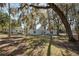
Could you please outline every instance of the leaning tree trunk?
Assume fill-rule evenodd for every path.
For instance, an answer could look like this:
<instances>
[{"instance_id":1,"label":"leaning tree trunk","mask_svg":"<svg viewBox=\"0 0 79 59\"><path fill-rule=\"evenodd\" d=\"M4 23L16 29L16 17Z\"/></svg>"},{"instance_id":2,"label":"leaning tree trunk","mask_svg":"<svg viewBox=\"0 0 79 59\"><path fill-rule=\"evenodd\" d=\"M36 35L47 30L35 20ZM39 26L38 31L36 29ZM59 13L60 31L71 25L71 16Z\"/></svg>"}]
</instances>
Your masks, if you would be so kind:
<instances>
[{"instance_id":1,"label":"leaning tree trunk","mask_svg":"<svg viewBox=\"0 0 79 59\"><path fill-rule=\"evenodd\" d=\"M77 38L79 41L79 22L76 16L76 19L75 17L77 14L75 6L76 5L72 3L73 8L72 9L73 14L72 17L74 14L74 18L77 22L76 23L76 29L75 29L78 36Z\"/></svg>"},{"instance_id":2,"label":"leaning tree trunk","mask_svg":"<svg viewBox=\"0 0 79 59\"><path fill-rule=\"evenodd\" d=\"M45 7L41 6L42 7L38 6L30 5L30 6L40 9L45 9L52 8L59 16L66 29L66 31L69 37L69 41L74 42L76 41L73 36L71 29L66 17L62 11L61 11L59 7L58 9L58 6L53 3L49 3L49 6ZM24 6L28 4L26 4L22 7L26 7Z\"/></svg>"},{"instance_id":3,"label":"leaning tree trunk","mask_svg":"<svg viewBox=\"0 0 79 59\"><path fill-rule=\"evenodd\" d=\"M73 37L73 35L69 24L67 20L67 19L64 14L60 9L61 8L57 8L59 7L57 6L53 3L51 3L49 4L54 11L58 14L61 19L61 20L63 23L66 29L66 31L69 37L69 41L75 42L76 41Z\"/></svg>"}]
</instances>

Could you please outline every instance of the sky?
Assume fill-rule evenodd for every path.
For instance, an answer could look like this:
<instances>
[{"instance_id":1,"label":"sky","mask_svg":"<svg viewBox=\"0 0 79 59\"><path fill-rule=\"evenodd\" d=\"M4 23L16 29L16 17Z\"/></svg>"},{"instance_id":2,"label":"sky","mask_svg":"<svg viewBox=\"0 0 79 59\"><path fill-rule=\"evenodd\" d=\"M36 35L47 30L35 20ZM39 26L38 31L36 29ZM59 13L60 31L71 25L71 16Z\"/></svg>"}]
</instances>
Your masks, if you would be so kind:
<instances>
[{"instance_id":1,"label":"sky","mask_svg":"<svg viewBox=\"0 0 79 59\"><path fill-rule=\"evenodd\" d=\"M21 4L17 3L10 3L10 7L16 8L21 6L18 6ZM8 3L4 8L4 12L8 12Z\"/></svg>"}]
</instances>

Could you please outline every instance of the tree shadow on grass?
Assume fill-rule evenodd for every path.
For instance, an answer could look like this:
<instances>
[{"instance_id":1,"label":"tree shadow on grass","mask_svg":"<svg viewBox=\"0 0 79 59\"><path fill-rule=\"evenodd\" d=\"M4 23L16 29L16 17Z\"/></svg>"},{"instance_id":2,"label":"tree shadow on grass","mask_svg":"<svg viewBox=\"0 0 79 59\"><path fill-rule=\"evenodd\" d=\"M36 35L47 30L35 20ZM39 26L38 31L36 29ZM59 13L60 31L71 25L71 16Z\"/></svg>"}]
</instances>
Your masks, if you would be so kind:
<instances>
[{"instance_id":1,"label":"tree shadow on grass","mask_svg":"<svg viewBox=\"0 0 79 59\"><path fill-rule=\"evenodd\" d=\"M7 55L9 56L13 56L21 54L27 49L25 46L19 46L20 47L16 47L15 51L14 49L10 54Z\"/></svg>"},{"instance_id":2,"label":"tree shadow on grass","mask_svg":"<svg viewBox=\"0 0 79 59\"><path fill-rule=\"evenodd\" d=\"M33 49L26 54L27 55L31 55L32 54L32 50L33 52L36 48L37 50L37 47L41 47L44 46L47 41L45 39L41 39L39 40L40 39L34 40L33 40L30 44L26 39L24 43L29 43L28 45L21 45L19 42L20 46L17 46L16 49L15 49L9 54L7 55L12 56L13 56L22 54L26 51L30 49ZM28 42L26 42L26 41L27 41ZM22 41L22 43L23 43L23 42ZM39 53L40 55L40 52Z\"/></svg>"},{"instance_id":3,"label":"tree shadow on grass","mask_svg":"<svg viewBox=\"0 0 79 59\"><path fill-rule=\"evenodd\" d=\"M41 49L45 47L43 46L48 42L44 39L39 39L41 40L34 40L30 45L32 49L32 50L27 53L27 55L33 55L33 51L39 47L40 47ZM41 54L42 50L41 51L40 53L38 50L39 56Z\"/></svg>"},{"instance_id":4,"label":"tree shadow on grass","mask_svg":"<svg viewBox=\"0 0 79 59\"><path fill-rule=\"evenodd\" d=\"M7 37L3 37L5 38L0 38L1 39L5 39L3 40L10 39L14 39L23 38L21 37L9 37L11 38Z\"/></svg>"},{"instance_id":5,"label":"tree shadow on grass","mask_svg":"<svg viewBox=\"0 0 79 59\"><path fill-rule=\"evenodd\" d=\"M2 53L0 55L2 54L3 55L8 55L8 52L7 54L4 52L7 52L2 49L7 48L10 46L14 46L17 47L17 45L18 45L24 41L26 39L21 39L23 40L6 40L0 41L2 44L0 46L0 50ZM16 49L15 48L15 50L16 50ZM19 51L19 50L18 49L18 51Z\"/></svg>"},{"instance_id":6,"label":"tree shadow on grass","mask_svg":"<svg viewBox=\"0 0 79 59\"><path fill-rule=\"evenodd\" d=\"M75 53L79 55L79 43L74 43L66 42L62 41L64 42L54 41L52 41L52 45L53 45L59 48L63 48L74 52Z\"/></svg>"},{"instance_id":7,"label":"tree shadow on grass","mask_svg":"<svg viewBox=\"0 0 79 59\"><path fill-rule=\"evenodd\" d=\"M4 44L11 43L7 46L5 46L5 48L9 46L15 46L16 48L12 51L10 52L12 53L7 54L9 53L6 54L5 52L7 51L4 52L3 50L4 54L4 55L13 56L22 54L26 51L30 49L33 49L26 54L27 55L31 55L32 54L32 50L33 51L39 47L42 49L45 44L48 43L48 40L44 38L36 37L35 41L34 38L35 37L30 37L32 38L24 38L21 40L4 40L0 41L1 43L0 44ZM29 43L29 45L21 45L21 43ZM42 51L38 52L40 56L41 52ZM31 43L28 42L31 41ZM21 46L18 46L19 45ZM4 48L4 47L3 46L3 48ZM2 53L2 55L3 55L3 54Z\"/></svg>"}]
</instances>

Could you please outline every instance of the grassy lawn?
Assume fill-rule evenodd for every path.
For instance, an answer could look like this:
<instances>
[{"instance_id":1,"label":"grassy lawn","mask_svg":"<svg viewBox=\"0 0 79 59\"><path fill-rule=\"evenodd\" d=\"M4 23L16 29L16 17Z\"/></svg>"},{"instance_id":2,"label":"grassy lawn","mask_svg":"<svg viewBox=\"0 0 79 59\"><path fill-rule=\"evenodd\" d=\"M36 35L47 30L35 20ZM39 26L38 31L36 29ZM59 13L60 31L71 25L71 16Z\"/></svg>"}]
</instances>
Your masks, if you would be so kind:
<instances>
[{"instance_id":1,"label":"grassy lawn","mask_svg":"<svg viewBox=\"0 0 79 59\"><path fill-rule=\"evenodd\" d=\"M27 56L25 55L32 56L39 56L37 55L42 56L46 56L48 51L47 52L50 38L49 36L27 36L25 37L20 37L14 38L13 36L10 40L4 39L5 40L1 39L0 40L0 55L14 55L12 56L17 55L24 55ZM53 55L59 56L64 55L64 56L67 55L65 56L70 55L68 56L73 55L79 55L79 51L78 48L77 50L78 46L77 44L76 46L71 43L70 44L67 40L68 37L64 37L64 40L63 37L59 36L61 37L52 36L53 38L52 37L51 49L50 47L51 51L50 55L54 56ZM0 36L0 38L6 36L8 35L2 35L4 36Z\"/></svg>"}]
</instances>

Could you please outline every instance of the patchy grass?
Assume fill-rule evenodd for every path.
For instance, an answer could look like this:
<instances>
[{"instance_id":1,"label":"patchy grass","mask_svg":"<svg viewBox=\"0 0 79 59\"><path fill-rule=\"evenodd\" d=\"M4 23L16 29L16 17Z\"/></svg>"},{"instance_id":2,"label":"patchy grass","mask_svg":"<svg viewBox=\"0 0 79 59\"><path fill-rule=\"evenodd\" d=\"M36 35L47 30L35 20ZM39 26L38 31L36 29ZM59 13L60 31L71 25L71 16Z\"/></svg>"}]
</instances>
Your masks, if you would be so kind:
<instances>
[{"instance_id":1,"label":"patchy grass","mask_svg":"<svg viewBox=\"0 0 79 59\"><path fill-rule=\"evenodd\" d=\"M50 37L48 36L43 36L45 35L41 36L26 36L25 38L21 37L16 38L18 37L11 37L13 38L9 40L11 41L6 40L6 37L4 41L3 39L1 40L0 38L1 41L0 42L2 42L4 43L1 43L0 48L0 55L14 55L12 56L16 55L17 57L17 55L32 56L46 56L47 54L48 47L50 39ZM52 41L51 45L51 49L50 47L51 51L50 55L53 56L66 56L79 55L79 48L78 44L75 44L75 45L69 42L68 42L66 38L65 38L61 40L62 39L58 39L62 37L52 36L53 37L51 43Z\"/></svg>"}]
</instances>

